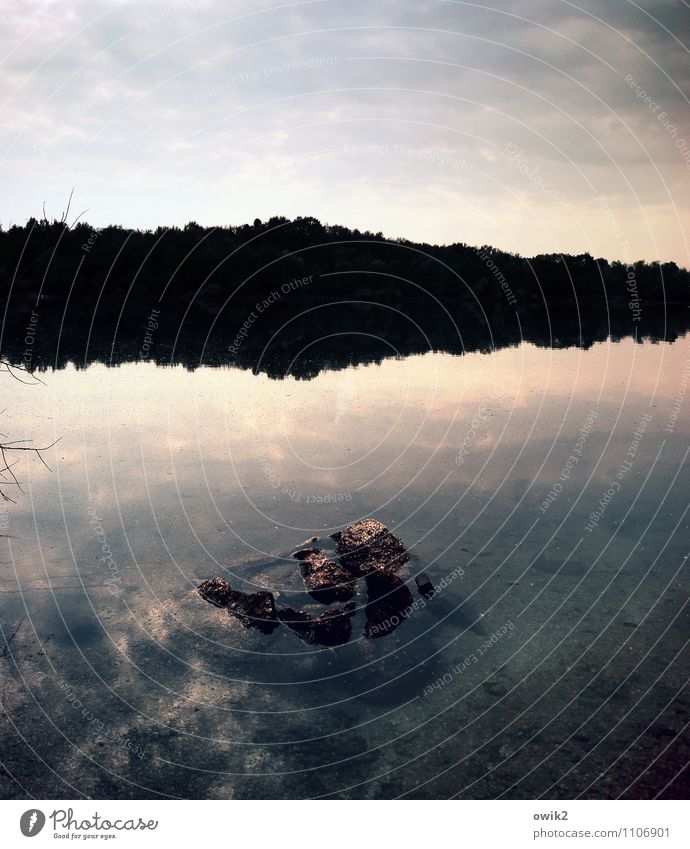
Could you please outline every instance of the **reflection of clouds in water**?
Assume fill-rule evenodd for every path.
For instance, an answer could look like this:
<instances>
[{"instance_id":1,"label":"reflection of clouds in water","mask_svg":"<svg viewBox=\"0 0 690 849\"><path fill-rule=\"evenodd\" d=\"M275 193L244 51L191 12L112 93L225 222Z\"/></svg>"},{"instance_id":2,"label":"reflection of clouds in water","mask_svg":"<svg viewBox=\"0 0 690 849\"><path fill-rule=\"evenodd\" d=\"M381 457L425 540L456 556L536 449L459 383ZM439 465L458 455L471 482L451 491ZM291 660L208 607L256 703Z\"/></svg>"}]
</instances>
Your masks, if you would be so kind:
<instances>
[{"instance_id":1,"label":"reflection of clouds in water","mask_svg":"<svg viewBox=\"0 0 690 849\"><path fill-rule=\"evenodd\" d=\"M352 369L345 369L341 374L341 379L337 391L333 425L338 426L343 418L349 411L357 392L357 373Z\"/></svg>"},{"instance_id":2,"label":"reflection of clouds in water","mask_svg":"<svg viewBox=\"0 0 690 849\"><path fill-rule=\"evenodd\" d=\"M521 705L530 704L610 620L609 636L590 649L591 666L602 668L646 613L686 553L674 532L675 510L663 509L642 545L625 512L639 495L634 515L651 515L667 490L684 452L681 421L643 491L631 477L604 518L610 523L565 561L581 535L583 520L630 445L631 435L658 379L655 411L645 438L656 447L675 398L686 346L620 344L561 352L526 346L485 357L422 356L358 369L352 413L367 427L350 427L347 410L338 429L331 426L343 373L324 372L312 382L277 383L246 373L223 370L154 370L148 365L49 374L56 430L66 434L56 473L31 465L25 478L27 495L12 507L0 576L5 622L14 628L24 614L18 579L36 635L23 626L15 655L40 705L97 762L91 764L59 738L51 750L61 767L92 795L127 792L121 779L107 777L97 763L164 792L225 796L280 791L278 780L216 774L302 769L341 759L346 745L361 753L431 718L418 704L397 711L411 690L418 692L481 645L482 636L525 609L516 632L533 637L531 653L510 659L511 643L502 644L462 675L462 692L449 686L438 698L467 717L488 710L473 738L477 746L504 726L490 710L497 691L507 692L529 674L601 593L601 600L577 633L536 672ZM248 592L253 583L281 594L281 606L293 605L293 594L302 591L292 563L254 555L251 546L283 556L309 535L273 521L302 526L349 524L357 510L369 514L394 494L380 515L415 555L408 577L423 569L434 581L462 563L464 578L408 617L383 639L363 640L366 602L357 610L350 642L336 650L307 646L286 630L256 635L197 597L195 586L202 578L218 573ZM338 483L354 492L400 454L401 459L348 503L304 505L286 499L278 507L250 448L263 441L282 476L299 469L313 490L333 486L333 473L295 459L285 439L285 421L299 457L340 458L344 441L354 454L367 451L383 431L389 434L365 462L338 470ZM420 754L413 734L410 741L317 774L328 790L394 766L405 753ZM116 733L147 746L146 760L102 739L56 696L56 680L66 680ZM560 473L600 386L599 417L563 494L524 542L522 536L540 514L538 508ZM7 675L6 703L10 716L22 718L39 749L55 737L15 674ZM462 468L453 467L459 444L497 376L506 387ZM99 543L88 520L89 492L122 576L121 600L107 593ZM242 398L253 391L260 441L237 405L228 416L228 385ZM677 589L659 601L659 621L668 624L684 601ZM662 641L654 658L666 664L680 640L677 624ZM630 602L627 598L664 544L664 556L654 567L656 589L645 583ZM563 692L573 695L586 684L586 670L577 667ZM655 459L642 445L635 468L643 480ZM22 773L21 746L7 742L2 753ZM326 735L324 747L297 743L276 747L269 744ZM407 394L402 418L387 404L396 391ZM159 758L188 765L169 767L170 785L161 783ZM309 795L311 775L295 778L295 795ZM45 398L22 396L27 408L45 413ZM43 773L41 789L62 786L37 767L28 785ZM677 480L669 497L681 504L687 484ZM268 517L261 517L243 494L234 475ZM441 762L432 756L420 775L437 773ZM321 392L334 401L319 418ZM537 724L552 718L549 706L540 707ZM71 629L92 669L81 657L66 629ZM107 410L108 416L83 416L82 409ZM500 678L499 687L483 687L490 675ZM488 753L476 769L496 765ZM526 434L534 424L533 434L519 459Z\"/></svg>"},{"instance_id":3,"label":"reflection of clouds in water","mask_svg":"<svg viewBox=\"0 0 690 849\"><path fill-rule=\"evenodd\" d=\"M579 396L595 399L603 376L614 387L604 400L613 411L624 393L630 355L643 356L645 366L632 373L628 401L650 395L658 374L657 400L670 408L678 386L669 345L639 347L628 341L597 346L588 351L544 351L530 345L485 356L474 354L459 358L432 355L357 369L355 397L366 398L366 406L356 402L358 427L349 427L345 441L320 410L320 397L338 398L346 372L325 372L313 381L276 382L244 372L204 369L190 374L179 368L160 370L153 381L145 379L154 370L149 364L110 370L98 366L81 373L70 369L50 374L51 393L56 399L55 432L64 434L54 475L34 463L24 478L28 496L12 510L12 528L31 527L31 503L43 529L51 528L51 542L42 548L51 574L64 573L74 558L63 546L64 524L55 504L64 508L79 569L91 571L94 545L89 536L85 487L88 475L90 499L103 517L105 532L122 546L125 531L144 570L171 563L152 526L154 516L184 574L210 572L214 559L220 563L243 552L238 533L264 550L285 551L292 543L295 534L258 517L248 498L268 515L309 530L323 522L336 527L375 509L385 493L398 492L430 461L424 480L440 480L445 462L450 466L478 405L499 376L505 387L505 397L491 404L486 433L477 439L463 469L454 469L454 481L467 486L494 451L497 460L482 470L483 492L501 483L505 460L512 461L544 400L528 455L540 456L539 438L559 427L571 395L576 401L564 424L563 438L575 430L581 417L576 407ZM280 480L305 494L353 493L352 500L329 504L308 504L276 496L249 445L262 446ZM251 395L261 423L260 434L242 414L243 400ZM42 564L33 557L22 558L22 543L13 552L35 578L43 574ZM407 400L402 417L391 403L402 378ZM28 417L33 402L45 413L44 396L21 397ZM604 413L598 428L604 433L614 419ZM353 460L354 464L332 471L331 466ZM194 531L211 556L201 553ZM109 415L83 415L92 408ZM456 421L443 443L441 439L455 417ZM181 402L191 415L179 415ZM550 475L560 471L559 456ZM356 460L377 446L360 464ZM276 389L281 396L276 416ZM387 439L376 445L382 431ZM374 485L367 483L383 471Z\"/></svg>"}]
</instances>

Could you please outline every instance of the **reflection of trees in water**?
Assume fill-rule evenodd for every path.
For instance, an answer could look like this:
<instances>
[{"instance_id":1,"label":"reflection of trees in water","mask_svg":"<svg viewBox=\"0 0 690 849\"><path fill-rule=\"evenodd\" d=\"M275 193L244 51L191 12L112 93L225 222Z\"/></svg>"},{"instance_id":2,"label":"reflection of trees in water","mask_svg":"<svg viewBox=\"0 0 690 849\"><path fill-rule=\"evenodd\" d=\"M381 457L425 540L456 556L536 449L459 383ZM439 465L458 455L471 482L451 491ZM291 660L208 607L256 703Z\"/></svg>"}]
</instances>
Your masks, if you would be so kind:
<instances>
[{"instance_id":1,"label":"reflection of trees in water","mask_svg":"<svg viewBox=\"0 0 690 849\"><path fill-rule=\"evenodd\" d=\"M187 366L232 364L279 378L288 373L306 379L327 370L434 350L455 354L471 351L488 351L529 341L541 346L589 346L598 341L628 337L671 340L688 330L687 308L690 273L672 263L624 264L583 256L543 255L530 260L493 249L457 244L443 247L385 240L381 235L325 226L310 217L291 221L277 217L266 223L214 229L193 225L144 233L106 226L95 233L88 225L41 221L0 232L0 288L7 300L2 340L2 353L20 362L27 325L32 327L32 367L37 369L95 362L120 363L139 359ZM487 264L487 256L514 297L510 300ZM341 407L346 406L351 387L344 386Z\"/></svg>"},{"instance_id":2,"label":"reflection of trees in water","mask_svg":"<svg viewBox=\"0 0 690 849\"><path fill-rule=\"evenodd\" d=\"M119 328L116 335L105 328L87 339L79 326L65 329L60 338L51 339L46 332L34 345L33 360L37 371L74 364L79 368L95 363L114 365L130 362L150 361L160 365L182 365L191 371L201 366L233 366L266 374L277 380L289 375L308 380L325 370L340 370L356 364L379 363L389 358L422 354L431 351L456 355L477 351L484 353L529 342L543 348L589 347L598 342L634 337L639 341L672 341L690 330L687 309L667 310L657 305L647 307L640 322L633 324L628 311L591 307L580 317L571 305L556 305L548 310L532 307L524 313L510 314L497 308L490 313L466 302L444 303L444 309L423 300L397 304L327 303L294 305L292 314L285 309L260 316L236 354L228 350L234 338L234 321L230 315L220 315L215 325L196 316L185 318L178 337L178 324L162 315L148 357L140 357L140 328L135 333ZM341 417L354 397L354 387L344 383L338 402ZM15 362L20 352L6 333L4 354Z\"/></svg>"}]
</instances>

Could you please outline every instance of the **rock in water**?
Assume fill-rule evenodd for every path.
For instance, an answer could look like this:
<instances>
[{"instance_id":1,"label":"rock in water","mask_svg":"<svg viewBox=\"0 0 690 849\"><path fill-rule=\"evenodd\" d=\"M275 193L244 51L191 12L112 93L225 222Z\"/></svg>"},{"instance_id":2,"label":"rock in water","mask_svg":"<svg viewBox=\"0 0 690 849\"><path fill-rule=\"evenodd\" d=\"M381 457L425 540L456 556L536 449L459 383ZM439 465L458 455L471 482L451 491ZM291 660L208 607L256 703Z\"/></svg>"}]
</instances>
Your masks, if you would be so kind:
<instances>
[{"instance_id":1,"label":"rock in water","mask_svg":"<svg viewBox=\"0 0 690 849\"><path fill-rule=\"evenodd\" d=\"M370 638L390 633L408 614L413 601L409 590L396 574L410 558L400 540L378 521L368 518L353 524L333 535L337 558L331 559L317 547L307 547L295 552L293 557L300 561L302 576L308 593L323 604L351 600L355 594L357 579L365 575L369 594L365 635ZM276 612L273 594L266 591L247 593L236 591L223 579L217 577L203 582L197 589L202 597L216 606L225 608L246 627L271 633L281 621L307 643L331 646L343 644L350 639L355 605L350 603L337 610L327 610L314 619L306 611L287 608ZM307 542L318 542L318 538L312 537Z\"/></svg>"},{"instance_id":2,"label":"rock in water","mask_svg":"<svg viewBox=\"0 0 690 849\"><path fill-rule=\"evenodd\" d=\"M296 633L306 643L330 646L341 645L349 640L352 630L351 620L355 611L354 603L349 603L339 610L327 610L314 620L304 611L296 611L291 608L280 609L277 613L278 619Z\"/></svg>"},{"instance_id":3,"label":"rock in water","mask_svg":"<svg viewBox=\"0 0 690 849\"><path fill-rule=\"evenodd\" d=\"M272 593L265 591L253 593L245 593L233 590L227 582L217 577L204 582L198 587L198 591L204 599L218 606L227 608L229 613L238 619L244 627L257 629L267 634L272 632L279 624L276 614L274 598Z\"/></svg>"},{"instance_id":4,"label":"rock in water","mask_svg":"<svg viewBox=\"0 0 690 849\"><path fill-rule=\"evenodd\" d=\"M307 591L317 600L325 604L329 604L335 601L345 601L352 598L355 593L352 573L341 564L329 559L317 549L306 549L295 553L295 557L301 561L302 574Z\"/></svg>"},{"instance_id":5,"label":"rock in water","mask_svg":"<svg viewBox=\"0 0 690 849\"><path fill-rule=\"evenodd\" d=\"M350 638L352 629L351 620L354 615L355 609L354 603L348 603L340 610L328 610L322 613L315 621L315 636L320 645L338 645L346 643Z\"/></svg>"},{"instance_id":6,"label":"rock in water","mask_svg":"<svg viewBox=\"0 0 690 849\"><path fill-rule=\"evenodd\" d=\"M311 554L318 554L321 550L317 548L311 547L309 548L301 549L297 551L293 554L293 557L299 560L303 560Z\"/></svg>"},{"instance_id":7,"label":"rock in water","mask_svg":"<svg viewBox=\"0 0 690 849\"><path fill-rule=\"evenodd\" d=\"M292 608L288 607L277 611L277 618L290 629L296 633L306 642L316 642L313 638L313 627L314 621L305 611L301 610L297 611Z\"/></svg>"},{"instance_id":8,"label":"rock in water","mask_svg":"<svg viewBox=\"0 0 690 849\"><path fill-rule=\"evenodd\" d=\"M366 622L364 630L364 636L369 639L374 639L388 634L395 630L413 610L413 597L406 584L398 576L374 572L367 577L368 603L365 610L366 614Z\"/></svg>"},{"instance_id":9,"label":"rock in water","mask_svg":"<svg viewBox=\"0 0 690 849\"><path fill-rule=\"evenodd\" d=\"M232 591L230 584L219 577L216 577L205 581L198 586L198 591L205 600L219 607L226 607L229 603Z\"/></svg>"},{"instance_id":10,"label":"rock in water","mask_svg":"<svg viewBox=\"0 0 690 849\"><path fill-rule=\"evenodd\" d=\"M435 587L426 573L420 573L415 579L416 584L420 593L427 598L431 598L435 593Z\"/></svg>"},{"instance_id":11,"label":"rock in water","mask_svg":"<svg viewBox=\"0 0 690 849\"><path fill-rule=\"evenodd\" d=\"M276 615L274 597L272 593L265 591L254 593L244 593L233 591L233 597L228 606L228 611L238 619L246 627L253 627L267 634L272 632L279 624Z\"/></svg>"},{"instance_id":12,"label":"rock in water","mask_svg":"<svg viewBox=\"0 0 690 849\"><path fill-rule=\"evenodd\" d=\"M332 535L336 542L336 551L343 565L360 575L366 575L374 571L386 574L396 574L409 559L409 555L400 541L381 523L372 519L365 519L349 526L343 530Z\"/></svg>"}]
</instances>

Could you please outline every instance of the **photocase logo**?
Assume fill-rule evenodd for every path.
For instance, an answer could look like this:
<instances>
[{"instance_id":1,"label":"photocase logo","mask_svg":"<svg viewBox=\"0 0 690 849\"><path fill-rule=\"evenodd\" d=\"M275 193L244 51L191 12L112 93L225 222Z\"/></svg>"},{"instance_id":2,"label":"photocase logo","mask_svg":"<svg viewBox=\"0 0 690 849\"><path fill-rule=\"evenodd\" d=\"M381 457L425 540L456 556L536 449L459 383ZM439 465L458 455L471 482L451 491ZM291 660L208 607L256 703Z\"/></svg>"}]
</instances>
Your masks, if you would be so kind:
<instances>
[{"instance_id":1,"label":"photocase logo","mask_svg":"<svg viewBox=\"0 0 690 849\"><path fill-rule=\"evenodd\" d=\"M30 809L23 814L20 819L20 830L25 837L32 837L38 834L43 828L46 822L46 818L43 812L37 809Z\"/></svg>"}]
</instances>

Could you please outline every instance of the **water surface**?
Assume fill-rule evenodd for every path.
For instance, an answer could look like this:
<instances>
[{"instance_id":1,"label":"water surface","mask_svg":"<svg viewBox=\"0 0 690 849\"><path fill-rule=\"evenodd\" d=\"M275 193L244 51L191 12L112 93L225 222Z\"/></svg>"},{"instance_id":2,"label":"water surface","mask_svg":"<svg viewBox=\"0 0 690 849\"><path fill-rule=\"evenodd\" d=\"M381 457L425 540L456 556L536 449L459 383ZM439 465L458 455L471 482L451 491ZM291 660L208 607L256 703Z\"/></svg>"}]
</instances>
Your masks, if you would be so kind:
<instances>
[{"instance_id":1,"label":"water surface","mask_svg":"<svg viewBox=\"0 0 690 849\"><path fill-rule=\"evenodd\" d=\"M2 430L40 445L61 439L46 455L51 471L27 456L15 469L24 489L5 510L0 568L2 707L2 795L48 797L431 797L678 797L687 786L688 658L688 418L685 397L690 359L688 336L671 343L603 342L586 350L538 348L529 343L486 354L425 354L283 380L228 367L163 367L145 362L47 372L42 385L16 387ZM219 574L240 590L271 589L282 607L309 603L290 551L310 536L323 537L366 515L380 519L402 539L412 556L404 574L417 601L413 578L422 570L444 588L377 640L364 637L366 593L359 594L351 641L336 648L306 645L283 626L270 635L248 629L199 597L194 588L203 579Z\"/></svg>"}]
</instances>

